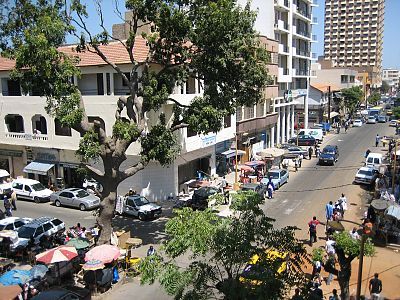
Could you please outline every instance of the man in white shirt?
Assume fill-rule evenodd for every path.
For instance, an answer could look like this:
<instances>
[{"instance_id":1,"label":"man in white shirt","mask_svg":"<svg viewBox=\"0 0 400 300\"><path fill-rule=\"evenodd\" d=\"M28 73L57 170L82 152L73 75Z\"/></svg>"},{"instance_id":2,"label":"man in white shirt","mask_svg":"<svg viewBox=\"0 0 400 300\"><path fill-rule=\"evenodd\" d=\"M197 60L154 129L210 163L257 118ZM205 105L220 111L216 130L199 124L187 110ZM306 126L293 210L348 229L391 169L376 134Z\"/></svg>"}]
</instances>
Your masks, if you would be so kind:
<instances>
[{"instance_id":1,"label":"man in white shirt","mask_svg":"<svg viewBox=\"0 0 400 300\"><path fill-rule=\"evenodd\" d=\"M329 236L328 235L328 239L325 246L326 253L330 253L335 254L335 250L334 246L336 242Z\"/></svg>"},{"instance_id":2,"label":"man in white shirt","mask_svg":"<svg viewBox=\"0 0 400 300\"><path fill-rule=\"evenodd\" d=\"M358 234L357 229L355 226L350 232L351 237L354 239L360 239L360 235Z\"/></svg>"}]
</instances>

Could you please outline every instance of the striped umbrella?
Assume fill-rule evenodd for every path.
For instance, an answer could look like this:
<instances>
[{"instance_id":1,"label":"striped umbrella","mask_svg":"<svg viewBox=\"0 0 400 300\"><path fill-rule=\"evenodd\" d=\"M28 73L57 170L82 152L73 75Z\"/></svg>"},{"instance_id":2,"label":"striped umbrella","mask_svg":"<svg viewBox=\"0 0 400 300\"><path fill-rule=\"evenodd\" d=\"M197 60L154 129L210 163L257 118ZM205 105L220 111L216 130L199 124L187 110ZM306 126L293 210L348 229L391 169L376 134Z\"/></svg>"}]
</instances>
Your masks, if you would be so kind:
<instances>
[{"instance_id":1,"label":"striped umbrella","mask_svg":"<svg viewBox=\"0 0 400 300\"><path fill-rule=\"evenodd\" d=\"M118 247L111 245L104 244L104 245L97 246L92 249L86 253L85 257L85 261L95 260L99 260L103 262L104 263L109 263L117 259L120 255L120 251Z\"/></svg>"},{"instance_id":2,"label":"striped umbrella","mask_svg":"<svg viewBox=\"0 0 400 300\"><path fill-rule=\"evenodd\" d=\"M77 251L75 247L62 245L62 246L57 247L36 255L36 260L43 263L48 264L60 262L65 261L69 261L78 255Z\"/></svg>"},{"instance_id":3,"label":"striped umbrella","mask_svg":"<svg viewBox=\"0 0 400 300\"><path fill-rule=\"evenodd\" d=\"M99 260L94 259L87 261L83 266L82 264L82 269L87 270L85 271L103 269L105 266L103 262Z\"/></svg>"}]
</instances>

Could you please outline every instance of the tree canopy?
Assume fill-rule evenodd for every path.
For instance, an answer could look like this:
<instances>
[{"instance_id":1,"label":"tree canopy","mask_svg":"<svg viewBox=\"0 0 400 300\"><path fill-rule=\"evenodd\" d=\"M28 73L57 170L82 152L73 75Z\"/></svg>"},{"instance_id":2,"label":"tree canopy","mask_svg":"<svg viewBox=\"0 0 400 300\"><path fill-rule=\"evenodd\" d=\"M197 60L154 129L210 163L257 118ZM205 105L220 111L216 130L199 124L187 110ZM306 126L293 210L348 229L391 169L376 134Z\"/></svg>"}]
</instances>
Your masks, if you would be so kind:
<instances>
[{"instance_id":1,"label":"tree canopy","mask_svg":"<svg viewBox=\"0 0 400 300\"><path fill-rule=\"evenodd\" d=\"M353 87L341 90L341 94L343 99L343 103L345 107L349 110L351 116L355 111L356 109L359 105L362 100L363 100L364 94L361 87L357 86L353 86Z\"/></svg>"},{"instance_id":2,"label":"tree canopy","mask_svg":"<svg viewBox=\"0 0 400 300\"><path fill-rule=\"evenodd\" d=\"M374 93L370 95L367 99L368 103L372 105L375 105L380 101L381 97L380 93L376 92L374 92Z\"/></svg>"},{"instance_id":3,"label":"tree canopy","mask_svg":"<svg viewBox=\"0 0 400 300\"><path fill-rule=\"evenodd\" d=\"M239 192L234 199L234 209L239 212L237 217L223 219L214 214L211 210L201 211L192 211L189 207L176 211L176 217L168 221L166 226L167 240L164 245L161 252L154 256L147 257L141 265L141 280L143 284L151 284L158 280L164 289L177 299L206 299L223 297L225 299L246 299L252 296L262 299L283 299L292 286L305 287L306 277L302 270L304 263L309 260L309 256L301 241L295 239L295 227L286 227L279 229L273 228L273 220L265 216L259 205L263 202L255 192ZM183 257L189 257L189 265L179 263ZM281 270L282 263L286 264L286 271ZM248 265L251 258L255 264ZM279 253L283 256L276 256L271 253Z\"/></svg>"},{"instance_id":4,"label":"tree canopy","mask_svg":"<svg viewBox=\"0 0 400 300\"><path fill-rule=\"evenodd\" d=\"M85 163L97 158L104 164L101 170L88 163L84 164L89 174L103 185L101 210L98 220L102 228L100 242L104 243L109 240L117 187L119 183L143 169L150 161L155 160L164 165L171 163L179 151L178 132L185 127L197 133L218 132L222 127L223 117L232 115L240 105L254 105L262 98L263 89L270 79L267 73L268 54L262 46L253 27L256 15L249 6L239 7L236 0L205 1L201 0L125 0L125 8L133 13L124 21L128 29L127 39L112 36L104 24L105 15L100 1L95 1L99 18L100 32L92 32L87 25L88 12L85 5L78 0L4 0L0 18L0 47L2 56L15 60L16 64L10 76L19 81L25 92L33 90L47 99L46 111L65 125L77 130L82 136L77 153ZM117 106L112 133L107 135L98 122L90 122L85 110L84 100L77 86L70 79L75 76L80 77L79 55L82 51L99 57L120 76L129 90L129 94L115 99ZM191 101L189 105L180 103L169 97L175 86L187 81L190 76L199 79L205 92ZM111 42L119 43L130 57L131 69L128 76L103 50ZM119 167L127 159L126 151L132 143L141 143L140 160L123 170ZM147 57L141 60L136 58L135 50L139 39L144 39L148 48ZM77 44L72 46L74 55L59 50L69 35L76 36ZM172 115L166 115L161 108L170 103L174 103ZM120 9L116 6L117 20L125 19ZM147 115L155 111L158 119L149 121Z\"/></svg>"}]
</instances>

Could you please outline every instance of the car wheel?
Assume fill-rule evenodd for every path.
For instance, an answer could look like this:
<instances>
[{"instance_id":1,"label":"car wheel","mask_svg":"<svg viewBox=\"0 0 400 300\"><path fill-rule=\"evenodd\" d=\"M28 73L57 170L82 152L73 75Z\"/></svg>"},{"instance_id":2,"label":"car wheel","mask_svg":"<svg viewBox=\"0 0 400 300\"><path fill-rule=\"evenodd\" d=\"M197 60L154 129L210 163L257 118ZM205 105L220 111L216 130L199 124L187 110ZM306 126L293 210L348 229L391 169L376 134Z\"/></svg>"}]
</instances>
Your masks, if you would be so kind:
<instances>
[{"instance_id":1,"label":"car wheel","mask_svg":"<svg viewBox=\"0 0 400 300\"><path fill-rule=\"evenodd\" d=\"M40 199L38 197L34 197L34 202L36 203L40 203Z\"/></svg>"},{"instance_id":2,"label":"car wheel","mask_svg":"<svg viewBox=\"0 0 400 300\"><path fill-rule=\"evenodd\" d=\"M85 211L86 210L86 206L84 204L80 204L79 207L79 208L81 211Z\"/></svg>"},{"instance_id":3,"label":"car wheel","mask_svg":"<svg viewBox=\"0 0 400 300\"><path fill-rule=\"evenodd\" d=\"M278 182L276 190L279 190L280 188L280 184Z\"/></svg>"},{"instance_id":4,"label":"car wheel","mask_svg":"<svg viewBox=\"0 0 400 300\"><path fill-rule=\"evenodd\" d=\"M145 215L143 213L139 213L138 216L139 220L144 221L145 219Z\"/></svg>"},{"instance_id":5,"label":"car wheel","mask_svg":"<svg viewBox=\"0 0 400 300\"><path fill-rule=\"evenodd\" d=\"M55 201L55 206L58 207L62 206L61 205L60 201L58 200Z\"/></svg>"}]
</instances>

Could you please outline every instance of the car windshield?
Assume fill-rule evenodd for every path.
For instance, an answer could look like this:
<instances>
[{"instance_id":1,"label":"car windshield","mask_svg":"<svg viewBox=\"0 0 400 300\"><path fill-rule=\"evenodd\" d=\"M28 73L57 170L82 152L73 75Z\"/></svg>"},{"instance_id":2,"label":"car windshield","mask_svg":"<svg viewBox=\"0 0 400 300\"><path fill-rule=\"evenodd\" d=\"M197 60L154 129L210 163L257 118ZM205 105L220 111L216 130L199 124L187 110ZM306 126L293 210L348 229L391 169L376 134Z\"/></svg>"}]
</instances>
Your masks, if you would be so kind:
<instances>
[{"instance_id":1,"label":"car windshield","mask_svg":"<svg viewBox=\"0 0 400 300\"><path fill-rule=\"evenodd\" d=\"M78 198L83 198L89 196L89 193L84 190L79 190L77 194L76 194Z\"/></svg>"},{"instance_id":2,"label":"car windshield","mask_svg":"<svg viewBox=\"0 0 400 300\"><path fill-rule=\"evenodd\" d=\"M37 183L32 185L32 189L36 191L41 191L46 189L41 183Z\"/></svg>"},{"instance_id":3,"label":"car windshield","mask_svg":"<svg viewBox=\"0 0 400 300\"><path fill-rule=\"evenodd\" d=\"M268 172L268 177L266 178L271 177L273 179L279 179L279 172Z\"/></svg>"},{"instance_id":4,"label":"car windshield","mask_svg":"<svg viewBox=\"0 0 400 300\"><path fill-rule=\"evenodd\" d=\"M0 231L4 230L5 228L8 224L4 224L6 225L0 225Z\"/></svg>"},{"instance_id":5,"label":"car windshield","mask_svg":"<svg viewBox=\"0 0 400 300\"><path fill-rule=\"evenodd\" d=\"M146 198L142 197L138 197L140 198L135 198L134 201L136 206L142 206L148 204L149 204L149 202Z\"/></svg>"},{"instance_id":6,"label":"car windshield","mask_svg":"<svg viewBox=\"0 0 400 300\"><path fill-rule=\"evenodd\" d=\"M368 170L359 170L358 174L359 173L361 175L363 175L372 176L372 172Z\"/></svg>"},{"instance_id":7,"label":"car windshield","mask_svg":"<svg viewBox=\"0 0 400 300\"><path fill-rule=\"evenodd\" d=\"M29 239L34 235L35 229L31 227L23 226L18 230L18 235L20 238L24 238Z\"/></svg>"},{"instance_id":8,"label":"car windshield","mask_svg":"<svg viewBox=\"0 0 400 300\"><path fill-rule=\"evenodd\" d=\"M327 148L323 149L323 153L328 154L334 154L335 153L334 149L325 149Z\"/></svg>"}]
</instances>

